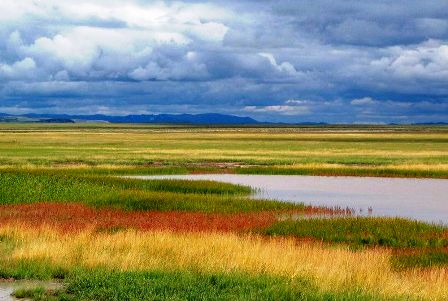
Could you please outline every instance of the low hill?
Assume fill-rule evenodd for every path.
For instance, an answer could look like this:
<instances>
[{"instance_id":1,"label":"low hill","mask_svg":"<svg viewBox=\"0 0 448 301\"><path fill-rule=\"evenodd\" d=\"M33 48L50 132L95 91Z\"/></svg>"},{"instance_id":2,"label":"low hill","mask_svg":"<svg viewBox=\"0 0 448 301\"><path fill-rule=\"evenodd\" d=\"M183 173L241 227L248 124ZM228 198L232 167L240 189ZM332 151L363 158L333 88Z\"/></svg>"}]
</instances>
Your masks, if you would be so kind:
<instances>
[{"instance_id":1,"label":"low hill","mask_svg":"<svg viewBox=\"0 0 448 301\"><path fill-rule=\"evenodd\" d=\"M45 123L45 120L61 120L100 121L104 121L112 123L167 123L190 124L258 124L258 121L249 117L242 117L238 116L212 113L206 114L171 114L137 115L115 116L99 114L91 115L80 115L58 114L26 114L19 116L28 118L32 120L41 120ZM18 116L9 116L12 117L20 117Z\"/></svg>"}]
</instances>

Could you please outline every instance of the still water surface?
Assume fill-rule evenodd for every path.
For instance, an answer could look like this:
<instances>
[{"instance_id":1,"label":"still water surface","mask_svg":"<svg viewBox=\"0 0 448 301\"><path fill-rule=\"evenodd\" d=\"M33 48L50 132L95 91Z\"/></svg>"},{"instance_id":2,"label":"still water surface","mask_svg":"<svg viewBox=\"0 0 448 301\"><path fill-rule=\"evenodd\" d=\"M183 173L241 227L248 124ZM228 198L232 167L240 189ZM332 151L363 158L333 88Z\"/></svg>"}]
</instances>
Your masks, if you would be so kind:
<instances>
[{"instance_id":1,"label":"still water surface","mask_svg":"<svg viewBox=\"0 0 448 301\"><path fill-rule=\"evenodd\" d=\"M448 179L412 179L390 178L358 177L338 177L304 176L260 175L204 174L206 175L136 176L132 178L153 179L167 179L211 180L251 186L257 190L253 198L270 199L293 202L302 202L309 205L334 207L351 208L361 215L368 214L368 207L372 208L371 214L377 216L398 216L430 222L448 224Z\"/></svg>"},{"instance_id":2,"label":"still water surface","mask_svg":"<svg viewBox=\"0 0 448 301\"><path fill-rule=\"evenodd\" d=\"M29 280L18 280L20 281L4 282L0 281L0 301L12 301L19 300L26 301L31 299L18 299L12 296L13 292L18 289L29 289L38 287L42 287L46 289L59 289L63 287L62 283L54 282L37 281Z\"/></svg>"}]
</instances>

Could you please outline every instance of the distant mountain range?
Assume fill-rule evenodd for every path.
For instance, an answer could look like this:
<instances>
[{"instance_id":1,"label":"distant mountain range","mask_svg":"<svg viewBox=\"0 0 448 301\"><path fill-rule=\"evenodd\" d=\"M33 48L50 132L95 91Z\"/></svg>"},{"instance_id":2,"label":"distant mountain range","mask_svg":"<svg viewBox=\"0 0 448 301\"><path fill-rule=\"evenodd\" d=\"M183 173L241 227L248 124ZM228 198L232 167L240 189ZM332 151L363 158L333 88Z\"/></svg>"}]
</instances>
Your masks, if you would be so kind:
<instances>
[{"instance_id":1,"label":"distant mountain range","mask_svg":"<svg viewBox=\"0 0 448 301\"><path fill-rule=\"evenodd\" d=\"M0 122L21 123L98 123L102 122L107 123L143 123L166 124L174 124L219 125L289 125L329 125L328 123L322 122L273 123L274 122L262 122L249 117L243 117L216 113L196 114L145 114L135 115L117 116L100 114L88 115L54 114L37 114L33 113L18 115L9 114L0 112ZM429 122L427 123L414 123L414 125L448 125L446 122ZM387 125L395 125L393 122Z\"/></svg>"},{"instance_id":2,"label":"distant mountain range","mask_svg":"<svg viewBox=\"0 0 448 301\"><path fill-rule=\"evenodd\" d=\"M261 122L249 117L242 117L230 115L212 113L202 114L165 114L113 116L100 114L90 115L49 114L34 114L34 113L19 115L13 115L2 113L0 113L0 122L50 122L67 123L95 121L99 122L122 123L159 123L182 124L237 124L241 125L248 124L258 124Z\"/></svg>"}]
</instances>

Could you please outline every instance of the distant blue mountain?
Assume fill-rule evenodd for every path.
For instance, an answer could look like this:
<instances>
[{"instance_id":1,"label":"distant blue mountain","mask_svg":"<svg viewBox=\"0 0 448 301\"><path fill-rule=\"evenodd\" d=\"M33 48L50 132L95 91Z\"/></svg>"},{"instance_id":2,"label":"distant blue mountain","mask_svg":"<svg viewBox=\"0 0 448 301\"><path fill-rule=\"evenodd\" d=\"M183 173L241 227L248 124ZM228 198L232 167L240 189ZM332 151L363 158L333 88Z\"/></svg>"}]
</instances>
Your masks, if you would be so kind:
<instances>
[{"instance_id":1,"label":"distant blue mountain","mask_svg":"<svg viewBox=\"0 0 448 301\"><path fill-rule=\"evenodd\" d=\"M144 114L136 115L116 116L100 114L86 115L56 114L39 114L33 113L18 115L9 114L0 112L0 122L30 122L53 123L69 123L93 121L115 123L148 123L171 124L186 124L209 125L215 124L220 125L271 125L286 126L290 125L313 126L324 126L330 124L323 122L294 122L290 123L276 122L268 122L258 121L249 117L243 117L216 113L196 114ZM448 122L428 122L426 123L414 123L409 125L431 125L438 126L448 125ZM393 122L388 125L395 125Z\"/></svg>"},{"instance_id":2,"label":"distant blue mountain","mask_svg":"<svg viewBox=\"0 0 448 301\"><path fill-rule=\"evenodd\" d=\"M428 122L424 123L415 123L415 125L448 125L448 123L446 122Z\"/></svg>"},{"instance_id":3,"label":"distant blue mountain","mask_svg":"<svg viewBox=\"0 0 448 301\"><path fill-rule=\"evenodd\" d=\"M256 124L261 123L256 120L249 117L242 117L230 115L212 113L204 114L168 114L146 115L137 115L113 116L100 114L90 115L80 115L58 114L37 114L31 113L22 115L21 116L35 119L68 120L102 121L114 123L167 123L190 124Z\"/></svg>"}]
</instances>

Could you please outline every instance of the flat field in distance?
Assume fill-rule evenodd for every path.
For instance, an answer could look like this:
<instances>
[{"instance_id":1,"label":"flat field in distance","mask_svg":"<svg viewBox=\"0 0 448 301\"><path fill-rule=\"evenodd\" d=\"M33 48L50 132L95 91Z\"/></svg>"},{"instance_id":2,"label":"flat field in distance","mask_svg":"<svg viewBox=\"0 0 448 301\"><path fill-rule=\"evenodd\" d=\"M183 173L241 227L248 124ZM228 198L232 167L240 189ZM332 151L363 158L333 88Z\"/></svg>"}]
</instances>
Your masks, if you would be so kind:
<instances>
[{"instance_id":1,"label":"flat field in distance","mask_svg":"<svg viewBox=\"0 0 448 301\"><path fill-rule=\"evenodd\" d=\"M213 172L277 174L339 175L419 177L448 178L448 126L319 126L273 127L199 127L176 125L81 124L56 125L34 124L0 124L0 166L18 168L69 168L73 170L89 167L89 171L131 173L172 173Z\"/></svg>"}]
</instances>

